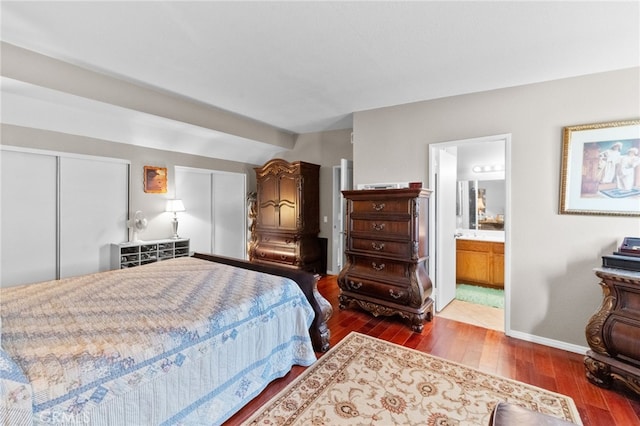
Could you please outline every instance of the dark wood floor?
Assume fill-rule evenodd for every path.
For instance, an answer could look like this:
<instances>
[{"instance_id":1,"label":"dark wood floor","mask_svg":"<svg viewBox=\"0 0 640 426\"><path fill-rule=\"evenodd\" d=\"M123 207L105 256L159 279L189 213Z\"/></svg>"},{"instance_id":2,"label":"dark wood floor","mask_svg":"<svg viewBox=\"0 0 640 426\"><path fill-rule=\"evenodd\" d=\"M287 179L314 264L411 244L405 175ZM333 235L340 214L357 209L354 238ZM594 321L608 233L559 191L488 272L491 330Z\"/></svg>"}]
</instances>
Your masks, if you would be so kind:
<instances>
[{"instance_id":1,"label":"dark wood floor","mask_svg":"<svg viewBox=\"0 0 640 426\"><path fill-rule=\"evenodd\" d=\"M329 322L331 333L331 344L335 345L352 330L422 351L490 373L524 382L572 397L579 411L585 426L619 425L623 426L640 425L640 398L618 392L602 389L589 383L585 377L582 355L507 337L500 332L437 317L431 323L426 323L421 334L413 333L400 318L376 318L365 312L355 309L339 310L337 306L338 289L335 275L321 278L318 286L319 292L333 304L334 312ZM235 425L244 420L305 370L301 367L294 367L288 375L271 383L261 394L228 421L225 425Z\"/></svg>"}]
</instances>

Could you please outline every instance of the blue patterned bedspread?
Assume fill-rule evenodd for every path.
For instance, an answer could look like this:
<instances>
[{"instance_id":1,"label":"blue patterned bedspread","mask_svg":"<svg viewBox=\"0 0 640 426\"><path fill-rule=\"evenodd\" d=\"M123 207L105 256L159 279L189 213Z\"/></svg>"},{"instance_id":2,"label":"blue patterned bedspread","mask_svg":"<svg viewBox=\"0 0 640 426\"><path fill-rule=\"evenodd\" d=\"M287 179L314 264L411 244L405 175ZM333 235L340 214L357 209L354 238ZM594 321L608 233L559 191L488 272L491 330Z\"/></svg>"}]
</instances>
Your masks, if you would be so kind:
<instances>
[{"instance_id":1,"label":"blue patterned bedspread","mask_svg":"<svg viewBox=\"0 0 640 426\"><path fill-rule=\"evenodd\" d=\"M2 348L15 364L6 366L14 369L14 378L27 377L30 387L7 376L0 361L4 412L18 411L26 396L10 399L11 392L31 393L34 424L194 424L216 424L222 422L263 389L268 382L285 374L293 364L309 365L316 360L308 332L314 312L294 281L284 278L192 258L180 258L133 268L5 289L1 289Z\"/></svg>"}]
</instances>

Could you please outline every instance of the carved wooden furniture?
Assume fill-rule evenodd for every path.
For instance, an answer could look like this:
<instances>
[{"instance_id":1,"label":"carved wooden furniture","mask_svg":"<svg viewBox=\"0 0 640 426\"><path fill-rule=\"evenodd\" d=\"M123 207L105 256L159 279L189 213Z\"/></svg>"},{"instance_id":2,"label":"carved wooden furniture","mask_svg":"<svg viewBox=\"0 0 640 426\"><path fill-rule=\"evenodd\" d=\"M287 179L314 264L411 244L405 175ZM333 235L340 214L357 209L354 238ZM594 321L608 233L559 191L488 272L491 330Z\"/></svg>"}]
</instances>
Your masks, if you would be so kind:
<instances>
[{"instance_id":1,"label":"carved wooden furniture","mask_svg":"<svg viewBox=\"0 0 640 426\"><path fill-rule=\"evenodd\" d=\"M322 256L318 234L320 229L319 212L319 165L299 161L291 163L281 159L275 159L268 162L262 167L256 169L257 191L255 205L255 219L249 251L249 257L252 262L277 264L316 273L320 273Z\"/></svg>"},{"instance_id":2,"label":"carved wooden furniture","mask_svg":"<svg viewBox=\"0 0 640 426\"><path fill-rule=\"evenodd\" d=\"M471 284L476 284L498 288L504 288L504 242L456 239L456 279L458 283Z\"/></svg>"},{"instance_id":3,"label":"carved wooden furniture","mask_svg":"<svg viewBox=\"0 0 640 426\"><path fill-rule=\"evenodd\" d=\"M636 272L610 268L596 268L595 273L601 280L600 284L603 290L603 302L598 311L591 317L586 328L586 338L591 349L587 353L584 361L586 369L586 376L590 382L604 388L609 388L617 381L633 392L640 395L640 272Z\"/></svg>"},{"instance_id":4,"label":"carved wooden furniture","mask_svg":"<svg viewBox=\"0 0 640 426\"><path fill-rule=\"evenodd\" d=\"M430 191L425 189L387 189L375 190L342 191L347 202L346 219L346 237L345 252L347 261L338 278L338 284L340 288L339 305L343 310L353 303L375 315L397 315L410 320L411 328L417 332L422 332L424 319L431 320L433 313L433 302L431 298L432 284L428 274L428 204Z\"/></svg>"}]
</instances>

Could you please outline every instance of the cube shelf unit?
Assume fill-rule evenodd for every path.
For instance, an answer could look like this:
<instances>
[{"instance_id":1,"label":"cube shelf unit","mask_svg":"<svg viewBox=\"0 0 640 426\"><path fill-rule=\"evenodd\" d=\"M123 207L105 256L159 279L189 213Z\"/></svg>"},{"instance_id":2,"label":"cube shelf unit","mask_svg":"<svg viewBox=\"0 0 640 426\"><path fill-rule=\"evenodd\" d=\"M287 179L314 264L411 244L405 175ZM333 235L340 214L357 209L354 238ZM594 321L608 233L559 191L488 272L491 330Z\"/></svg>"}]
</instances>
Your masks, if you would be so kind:
<instances>
[{"instance_id":1,"label":"cube shelf unit","mask_svg":"<svg viewBox=\"0 0 640 426\"><path fill-rule=\"evenodd\" d=\"M143 241L129 242L111 245L111 257L112 269L123 269L164 260L180 257L185 257L189 256L189 239L163 239L165 240Z\"/></svg>"}]
</instances>

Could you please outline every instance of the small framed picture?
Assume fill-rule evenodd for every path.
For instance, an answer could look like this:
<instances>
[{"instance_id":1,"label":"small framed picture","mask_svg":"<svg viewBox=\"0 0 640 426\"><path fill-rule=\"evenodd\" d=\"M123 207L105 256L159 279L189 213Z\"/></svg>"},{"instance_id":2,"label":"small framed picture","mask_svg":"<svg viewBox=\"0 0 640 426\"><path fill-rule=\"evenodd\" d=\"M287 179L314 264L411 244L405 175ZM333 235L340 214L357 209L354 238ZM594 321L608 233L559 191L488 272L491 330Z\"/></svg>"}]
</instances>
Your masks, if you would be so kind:
<instances>
[{"instance_id":1,"label":"small framed picture","mask_svg":"<svg viewBox=\"0 0 640 426\"><path fill-rule=\"evenodd\" d=\"M167 193L167 168L150 166L144 166L144 193Z\"/></svg>"},{"instance_id":2,"label":"small framed picture","mask_svg":"<svg viewBox=\"0 0 640 426\"><path fill-rule=\"evenodd\" d=\"M640 120L631 120L564 127L563 134L560 204L560 214L571 214L626 216L640 216Z\"/></svg>"}]
</instances>

